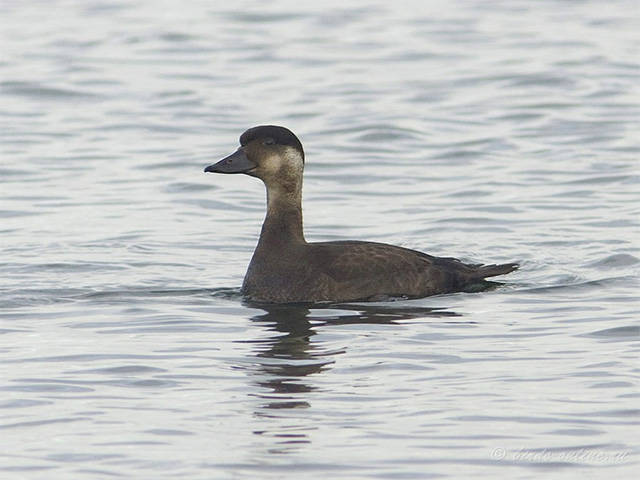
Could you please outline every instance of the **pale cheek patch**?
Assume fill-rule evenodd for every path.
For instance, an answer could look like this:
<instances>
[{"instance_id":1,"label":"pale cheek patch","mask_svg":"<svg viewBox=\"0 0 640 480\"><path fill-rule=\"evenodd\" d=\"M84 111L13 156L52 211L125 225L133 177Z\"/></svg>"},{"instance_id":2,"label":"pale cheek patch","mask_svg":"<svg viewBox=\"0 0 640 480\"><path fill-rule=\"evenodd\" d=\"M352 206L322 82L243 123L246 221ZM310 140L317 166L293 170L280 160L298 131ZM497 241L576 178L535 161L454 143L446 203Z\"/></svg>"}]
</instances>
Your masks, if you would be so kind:
<instances>
[{"instance_id":1,"label":"pale cheek patch","mask_svg":"<svg viewBox=\"0 0 640 480\"><path fill-rule=\"evenodd\" d=\"M265 174L262 178L267 187L269 205L283 201L296 203L300 202L302 180L304 164L302 158L296 149L287 147L280 150L280 154L268 157L263 163Z\"/></svg>"},{"instance_id":2,"label":"pale cheek patch","mask_svg":"<svg viewBox=\"0 0 640 480\"><path fill-rule=\"evenodd\" d=\"M302 175L304 166L303 161L300 155L297 150L291 147L287 147L285 150L285 156L284 154L285 163L289 170L293 173L297 175Z\"/></svg>"},{"instance_id":3,"label":"pale cheek patch","mask_svg":"<svg viewBox=\"0 0 640 480\"><path fill-rule=\"evenodd\" d=\"M275 174L279 171L282 165L282 159L277 155L271 155L261 161L261 165L262 169L265 173L270 175Z\"/></svg>"},{"instance_id":4,"label":"pale cheek patch","mask_svg":"<svg viewBox=\"0 0 640 480\"><path fill-rule=\"evenodd\" d=\"M292 178L301 177L303 173L303 161L296 149L290 147L286 147L281 155L271 155L261 162L262 169L267 176L271 177Z\"/></svg>"}]
</instances>

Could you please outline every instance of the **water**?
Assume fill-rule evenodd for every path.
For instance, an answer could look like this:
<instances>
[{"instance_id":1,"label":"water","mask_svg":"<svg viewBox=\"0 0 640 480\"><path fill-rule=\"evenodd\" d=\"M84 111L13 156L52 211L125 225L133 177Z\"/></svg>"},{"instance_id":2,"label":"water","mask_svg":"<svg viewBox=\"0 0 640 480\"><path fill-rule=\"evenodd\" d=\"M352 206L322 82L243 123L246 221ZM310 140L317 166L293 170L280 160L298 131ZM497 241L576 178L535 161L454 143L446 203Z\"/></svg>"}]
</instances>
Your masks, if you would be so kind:
<instances>
[{"instance_id":1,"label":"water","mask_svg":"<svg viewBox=\"0 0 640 480\"><path fill-rule=\"evenodd\" d=\"M640 20L636 1L446 2L231 2L100 2L2 2L0 76L1 159L0 164L0 349L0 477L21 479L148 478L393 478L631 478L640 460L638 364L639 208ZM204 175L202 168L234 150L240 132L260 123L284 124L300 135L307 153L304 206L307 237L312 240L369 239L478 262L521 261L522 270L503 278L505 285L493 291L386 303L266 308L244 304L238 293L264 214L263 185L249 177Z\"/></svg>"}]
</instances>

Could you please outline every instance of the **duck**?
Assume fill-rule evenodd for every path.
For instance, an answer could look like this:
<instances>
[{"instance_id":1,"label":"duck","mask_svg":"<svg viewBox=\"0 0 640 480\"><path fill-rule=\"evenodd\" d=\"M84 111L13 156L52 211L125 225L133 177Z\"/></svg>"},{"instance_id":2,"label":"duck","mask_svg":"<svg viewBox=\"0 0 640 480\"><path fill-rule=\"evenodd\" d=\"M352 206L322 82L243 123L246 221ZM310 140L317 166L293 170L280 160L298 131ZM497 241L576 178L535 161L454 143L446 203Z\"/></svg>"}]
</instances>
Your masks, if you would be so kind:
<instances>
[{"instance_id":1,"label":"duck","mask_svg":"<svg viewBox=\"0 0 640 480\"><path fill-rule=\"evenodd\" d=\"M246 273L240 292L248 301L277 304L300 303L335 303L357 301L379 301L387 299L410 299L464 291L477 291L479 286L491 284L486 278L510 273L518 268L518 263L493 264L489 265L464 263L456 258L434 256L407 248L383 243L354 240L307 242L303 233L302 191L305 156L302 144L296 135L288 128L274 125L261 125L247 129L239 138L240 146L235 152L204 169L205 173L243 174L260 179L265 184L267 201L266 214L257 244Z\"/></svg>"}]
</instances>

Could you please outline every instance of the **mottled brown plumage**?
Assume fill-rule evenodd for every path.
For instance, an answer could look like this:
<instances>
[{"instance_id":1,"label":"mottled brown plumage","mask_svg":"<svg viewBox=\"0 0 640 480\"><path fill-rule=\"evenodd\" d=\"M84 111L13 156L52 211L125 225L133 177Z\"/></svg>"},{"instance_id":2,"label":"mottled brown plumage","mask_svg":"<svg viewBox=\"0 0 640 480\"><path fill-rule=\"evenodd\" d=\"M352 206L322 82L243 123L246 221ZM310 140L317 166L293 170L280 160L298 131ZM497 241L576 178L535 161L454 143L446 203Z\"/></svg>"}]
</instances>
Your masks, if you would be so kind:
<instances>
[{"instance_id":1,"label":"mottled brown plumage","mask_svg":"<svg viewBox=\"0 0 640 480\"><path fill-rule=\"evenodd\" d=\"M357 241L343 241L308 243L304 238L302 224L301 199L304 154L301 143L293 133L283 127L260 126L247 130L241 137L241 147L233 154L217 163L206 168L205 172L226 173L244 173L262 179L267 188L267 213L258 243L244 280L242 291L247 298L256 301L276 303L311 302L333 302L382 299L389 297L419 297L466 290L485 282L484 278L509 273L517 268L517 264L487 265L470 265L453 258L434 257L417 251L387 244Z\"/></svg>"}]
</instances>

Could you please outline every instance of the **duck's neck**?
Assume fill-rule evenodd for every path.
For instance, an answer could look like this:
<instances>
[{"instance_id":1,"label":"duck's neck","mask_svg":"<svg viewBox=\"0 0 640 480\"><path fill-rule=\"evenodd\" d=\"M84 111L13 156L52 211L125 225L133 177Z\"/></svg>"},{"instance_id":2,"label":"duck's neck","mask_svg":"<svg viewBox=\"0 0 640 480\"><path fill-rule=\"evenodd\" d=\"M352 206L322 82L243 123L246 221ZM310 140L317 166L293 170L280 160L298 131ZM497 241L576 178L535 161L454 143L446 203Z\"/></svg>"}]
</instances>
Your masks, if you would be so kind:
<instances>
[{"instance_id":1,"label":"duck's neck","mask_svg":"<svg viewBox=\"0 0 640 480\"><path fill-rule=\"evenodd\" d=\"M301 206L302 186L302 178L293 179L289 182L273 184L265 182L267 189L267 212L260 236L259 246L269 245L274 246L306 243L304 238Z\"/></svg>"}]
</instances>

